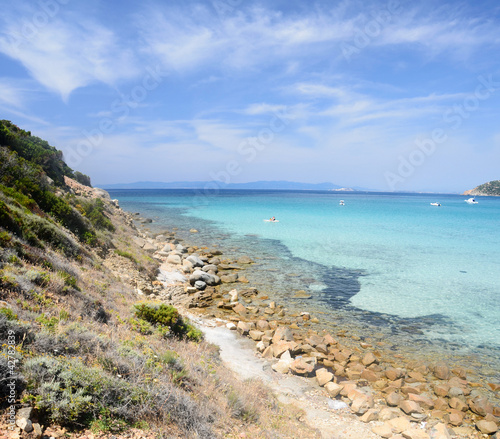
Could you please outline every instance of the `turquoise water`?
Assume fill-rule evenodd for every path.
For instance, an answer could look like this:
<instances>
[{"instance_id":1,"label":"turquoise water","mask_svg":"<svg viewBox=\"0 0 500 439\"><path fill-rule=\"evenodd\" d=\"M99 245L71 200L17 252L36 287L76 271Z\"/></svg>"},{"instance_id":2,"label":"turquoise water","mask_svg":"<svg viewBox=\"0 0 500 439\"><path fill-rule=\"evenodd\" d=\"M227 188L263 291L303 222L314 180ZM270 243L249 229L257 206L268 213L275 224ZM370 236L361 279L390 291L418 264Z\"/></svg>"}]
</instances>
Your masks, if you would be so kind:
<instances>
[{"instance_id":1,"label":"turquoise water","mask_svg":"<svg viewBox=\"0 0 500 439\"><path fill-rule=\"evenodd\" d=\"M313 295L312 302L325 310L325 318L360 318L375 327L390 326L395 334L398 328L410 324L416 329L407 343L415 342L415 334L422 343L445 349L450 347L465 354L500 348L500 198L479 197L477 206L464 203L466 197L453 195L427 195L273 191L221 191L215 196L206 197L195 191L181 190L109 191L124 209L154 218L156 227L198 228L202 232L196 239L208 239L243 253L261 255L260 276L268 269L267 287L280 291L285 299L295 289L306 289ZM271 223L262 221L274 215L280 223ZM430 202L440 202L442 207L431 206ZM344 206L339 205L340 198L346 201ZM256 273L256 281L263 281Z\"/></svg>"}]
</instances>

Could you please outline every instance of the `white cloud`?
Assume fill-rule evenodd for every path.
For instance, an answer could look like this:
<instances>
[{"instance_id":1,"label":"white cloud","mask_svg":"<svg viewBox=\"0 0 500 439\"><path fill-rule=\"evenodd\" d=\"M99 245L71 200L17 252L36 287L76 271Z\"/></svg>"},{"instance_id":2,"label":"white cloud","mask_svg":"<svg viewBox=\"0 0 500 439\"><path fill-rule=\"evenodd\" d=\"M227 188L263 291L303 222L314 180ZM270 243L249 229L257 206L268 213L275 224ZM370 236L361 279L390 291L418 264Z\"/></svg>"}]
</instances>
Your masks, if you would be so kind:
<instances>
[{"instance_id":1,"label":"white cloud","mask_svg":"<svg viewBox=\"0 0 500 439\"><path fill-rule=\"evenodd\" d=\"M77 19L73 15L66 16L67 20L58 15L44 25L37 27L33 26L32 33L23 33L19 36L19 29L23 29L23 17L18 17L14 14L5 14L4 19L4 28L0 36L0 52L20 62L30 73L32 77L48 89L58 93L66 100L73 90L97 82L103 82L112 86L122 79L129 79L138 73L138 69L133 65L133 56L131 51L123 47L114 33L100 24L84 18ZM16 39L12 40L12 35L18 35Z\"/></svg>"}]
</instances>

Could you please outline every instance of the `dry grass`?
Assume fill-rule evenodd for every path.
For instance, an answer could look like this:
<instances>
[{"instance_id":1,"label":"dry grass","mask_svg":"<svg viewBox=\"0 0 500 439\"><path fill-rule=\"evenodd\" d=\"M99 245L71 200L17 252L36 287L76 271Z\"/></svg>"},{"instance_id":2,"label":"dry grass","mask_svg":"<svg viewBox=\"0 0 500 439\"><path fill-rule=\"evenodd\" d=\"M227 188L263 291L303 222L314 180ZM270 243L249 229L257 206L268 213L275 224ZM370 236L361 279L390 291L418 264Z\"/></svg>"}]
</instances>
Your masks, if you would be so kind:
<instances>
[{"instance_id":1,"label":"dry grass","mask_svg":"<svg viewBox=\"0 0 500 439\"><path fill-rule=\"evenodd\" d=\"M0 277L2 284L2 299L8 302L11 313L19 318L10 320L0 312L0 337L4 338L9 330L14 331L19 347L18 355L24 357L22 374L26 377L19 380L19 395L24 389L23 401L38 406L44 421L65 424L74 429L84 426L97 430L112 432L135 426L154 432L157 437L174 438L317 438L317 434L297 419L303 415L292 407L282 406L263 384L257 381L241 382L222 364L216 347L205 342L196 343L168 336L153 324L141 334L141 323L132 325L137 298L134 288L111 272L98 254L83 258L67 259L62 252L49 248L43 251L18 240L19 246L11 246L2 253L0 260ZM117 256L114 249L109 250L113 257L125 259L128 263L127 268L134 275L152 277L158 264L144 252L130 244L131 229L121 216L111 216L117 232L113 237L114 246L132 257ZM0 361L0 380L6 374L5 365Z\"/></svg>"}]
</instances>

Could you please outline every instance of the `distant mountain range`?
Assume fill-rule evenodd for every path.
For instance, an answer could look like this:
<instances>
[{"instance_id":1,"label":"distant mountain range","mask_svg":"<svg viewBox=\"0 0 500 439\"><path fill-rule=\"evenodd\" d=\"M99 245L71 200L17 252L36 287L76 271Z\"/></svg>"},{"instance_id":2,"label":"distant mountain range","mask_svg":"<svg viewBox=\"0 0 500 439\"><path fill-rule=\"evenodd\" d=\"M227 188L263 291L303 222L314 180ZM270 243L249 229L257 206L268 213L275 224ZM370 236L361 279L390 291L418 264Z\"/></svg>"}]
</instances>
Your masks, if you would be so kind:
<instances>
[{"instance_id":1,"label":"distant mountain range","mask_svg":"<svg viewBox=\"0 0 500 439\"><path fill-rule=\"evenodd\" d=\"M330 183L306 183L283 181L260 181L244 183L233 183L225 184L219 181L159 182L144 181L140 182L111 184L103 184L98 186L105 189L201 189L218 187L222 189L233 189L288 190L329 190L342 191L367 190L360 188L348 188Z\"/></svg>"},{"instance_id":2,"label":"distant mountain range","mask_svg":"<svg viewBox=\"0 0 500 439\"><path fill-rule=\"evenodd\" d=\"M500 179L495 181L491 181L478 186L475 188L464 192L463 195L482 196L480 195L487 196L500 196Z\"/></svg>"}]
</instances>

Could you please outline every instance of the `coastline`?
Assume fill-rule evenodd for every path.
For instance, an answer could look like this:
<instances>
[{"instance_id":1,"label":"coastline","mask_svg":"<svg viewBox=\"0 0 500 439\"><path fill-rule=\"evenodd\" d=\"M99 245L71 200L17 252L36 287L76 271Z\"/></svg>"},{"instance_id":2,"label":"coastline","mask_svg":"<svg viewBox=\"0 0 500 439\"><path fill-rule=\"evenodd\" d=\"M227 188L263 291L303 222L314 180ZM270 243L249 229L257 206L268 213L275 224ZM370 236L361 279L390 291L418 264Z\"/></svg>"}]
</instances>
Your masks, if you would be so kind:
<instances>
[{"instance_id":1,"label":"coastline","mask_svg":"<svg viewBox=\"0 0 500 439\"><path fill-rule=\"evenodd\" d=\"M479 397L480 393L491 393L483 385L466 381L466 371L462 369L451 370L446 364L428 365L402 358L400 355L390 356L382 349L382 343L374 344L363 340L359 336L350 334L343 328L337 328L337 333L333 335L343 341L333 340L324 353L318 352L315 345L309 353L288 347L278 355L272 352L273 340L266 340L263 347L262 340L264 334L252 334L262 357L267 357L269 365L286 362L288 367L280 370L288 377L293 356L316 358L313 368L304 375L310 376L306 380L317 381L315 375L318 369L327 369L335 374L331 381L338 381L338 387L356 382L349 398L349 392L339 397L334 390L329 394L323 390L323 397L345 401L351 406L351 410L358 412L351 422L361 423L360 425L369 426L380 433L392 419L411 419L411 425L423 432L423 425L427 425L428 437L441 437L434 430L437 428L440 432L445 422L456 437L481 437L475 426L484 417L486 421L500 413L497 407L490 408L489 418L487 413L482 417L461 405L461 410L450 406L448 392L436 394L432 388L445 382L451 381L451 385L460 386L463 404L466 405L467 397ZM196 316L208 322L219 319L219 326L225 322L234 330L239 326L238 333L249 336L251 331L256 332L257 327L251 328L260 320L276 321L275 333L277 328L289 326L292 330L305 333L301 335L294 332L292 339L284 343L302 343L308 334L321 336L313 329L319 325L319 319L304 310L303 315L289 314L286 307L257 292L240 295L232 305L228 294L235 285L239 290L251 290L251 283L245 278L245 268L253 264L238 264L238 260L223 261L224 253L219 247L215 250L207 247L191 247L181 239L175 238L177 230L170 232L170 249L163 247L163 254L155 256L165 263L171 255L179 256L179 263L170 264L170 269L178 269L186 275L186 281L196 267L186 267L183 261L194 253L206 259L205 265L215 265L222 269L223 276L236 272L243 274L241 283L237 278L212 289L206 285L203 290L198 290L187 282L182 285L184 292L170 299L175 306L184 307L184 312L196 310ZM407 414L398 407L405 400L413 403ZM386 398L389 395L399 395L398 404L388 404ZM292 352L291 359L279 362L279 358L286 351ZM391 414L384 413L380 420L379 414L383 407L391 407ZM210 264L209 259L220 258L219 264ZM437 400L439 408L429 403L429 400ZM240 322L249 323L249 328L241 328ZM393 380L386 376L396 370ZM335 354L341 359L346 353L350 355L339 362ZM374 361L364 359L373 355ZM355 410L352 409L353 404L357 398ZM452 404L457 406L455 399Z\"/></svg>"}]
</instances>

